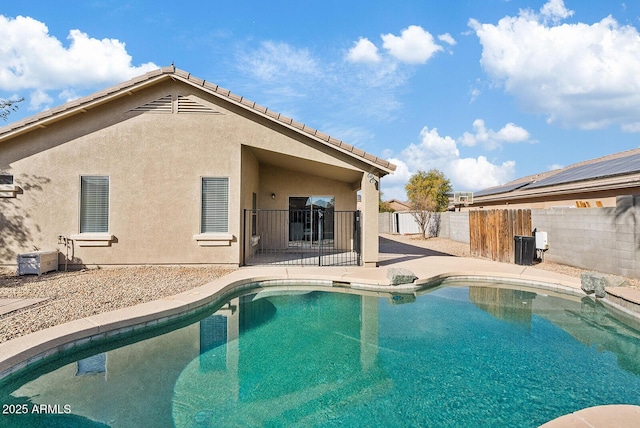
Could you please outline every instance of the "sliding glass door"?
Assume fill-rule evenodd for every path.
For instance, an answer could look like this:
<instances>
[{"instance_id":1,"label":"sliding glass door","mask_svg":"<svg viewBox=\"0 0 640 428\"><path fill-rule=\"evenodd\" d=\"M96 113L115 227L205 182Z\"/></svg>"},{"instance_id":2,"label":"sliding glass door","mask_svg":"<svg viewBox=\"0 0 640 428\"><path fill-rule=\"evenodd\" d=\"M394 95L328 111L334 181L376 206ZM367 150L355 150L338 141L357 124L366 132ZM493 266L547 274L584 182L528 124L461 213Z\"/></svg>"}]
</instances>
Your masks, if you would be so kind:
<instances>
[{"instance_id":1,"label":"sliding glass door","mask_svg":"<svg viewBox=\"0 0 640 428\"><path fill-rule=\"evenodd\" d=\"M305 242L318 243L319 241L332 240L334 231L334 206L335 202L333 196L302 196L302 197L289 197L289 242Z\"/></svg>"}]
</instances>

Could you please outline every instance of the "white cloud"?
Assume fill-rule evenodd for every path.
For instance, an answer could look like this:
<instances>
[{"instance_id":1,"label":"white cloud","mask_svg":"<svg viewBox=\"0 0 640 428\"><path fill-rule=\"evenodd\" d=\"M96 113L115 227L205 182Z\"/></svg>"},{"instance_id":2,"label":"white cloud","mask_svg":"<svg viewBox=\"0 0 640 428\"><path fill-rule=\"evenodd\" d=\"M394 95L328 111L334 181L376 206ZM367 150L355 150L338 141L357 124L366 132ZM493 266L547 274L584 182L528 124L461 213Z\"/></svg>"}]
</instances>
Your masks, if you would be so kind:
<instances>
[{"instance_id":1,"label":"white cloud","mask_svg":"<svg viewBox=\"0 0 640 428\"><path fill-rule=\"evenodd\" d=\"M366 38L360 38L349 51L347 55L348 61L356 63L377 63L381 61L381 58L378 52L378 48L370 41Z\"/></svg>"},{"instance_id":2,"label":"white cloud","mask_svg":"<svg viewBox=\"0 0 640 428\"><path fill-rule=\"evenodd\" d=\"M439 35L438 38L439 40L444 42L452 46L456 45L457 43L453 37L448 33L444 33L446 34Z\"/></svg>"},{"instance_id":3,"label":"white cloud","mask_svg":"<svg viewBox=\"0 0 640 428\"><path fill-rule=\"evenodd\" d=\"M616 125L628 131L638 131L640 119L640 55L640 34L636 28L630 25L621 25L610 16L590 25L584 23L560 24L559 20L569 17L573 12L566 9L562 0L551 0L544 5L539 12L523 11L516 17L506 16L496 24L483 24L473 19L468 22L478 37L483 48L481 62L483 68L495 83L502 85L507 93L513 95L527 111L547 115L548 122L584 129L593 129Z\"/></svg>"},{"instance_id":4,"label":"white cloud","mask_svg":"<svg viewBox=\"0 0 640 428\"><path fill-rule=\"evenodd\" d=\"M243 53L243 57L240 61L240 67L244 70L260 80L269 81L279 80L284 76L291 77L298 76L303 79L310 77L318 76L319 72L318 63L307 49L297 49L286 43L270 41L265 41L261 43L259 48L247 53Z\"/></svg>"},{"instance_id":5,"label":"white cloud","mask_svg":"<svg viewBox=\"0 0 640 428\"><path fill-rule=\"evenodd\" d=\"M409 180L412 174L407 165L402 159L392 157L387 160L397 166L396 169L393 173L382 178L381 183L381 190L383 194L382 196L384 200L397 199L403 201L407 199L404 187Z\"/></svg>"},{"instance_id":6,"label":"white cloud","mask_svg":"<svg viewBox=\"0 0 640 428\"><path fill-rule=\"evenodd\" d=\"M551 171L564 168L564 165L560 164L553 164L548 166L548 170Z\"/></svg>"},{"instance_id":7,"label":"white cloud","mask_svg":"<svg viewBox=\"0 0 640 428\"><path fill-rule=\"evenodd\" d=\"M124 43L114 39L95 39L76 29L70 30L68 37L69 45L65 46L56 38L50 35L45 24L32 18L19 16L14 19L0 15L0 59L0 90L12 91L30 89L37 90L30 104L35 106L49 103L45 91L62 90L69 87L86 88L119 82L158 68L155 64L149 63L133 67L131 56L127 53Z\"/></svg>"},{"instance_id":8,"label":"white cloud","mask_svg":"<svg viewBox=\"0 0 640 428\"><path fill-rule=\"evenodd\" d=\"M395 174L384 178L382 185L385 199L406 199L404 187L410 176L420 170L427 170L435 168L441 171L450 179L454 190L462 190L473 191L499 185L512 180L515 174L515 162L510 160L500 163L493 163L483 155L475 158L461 156L455 139L449 136L441 136L436 128L431 129L424 127L420 134L420 142L416 144L411 144L407 147L397 156L389 160L397 166Z\"/></svg>"},{"instance_id":9,"label":"white cloud","mask_svg":"<svg viewBox=\"0 0 640 428\"><path fill-rule=\"evenodd\" d=\"M513 179L515 172L515 161L506 161L501 164L492 164L484 155L477 158L464 158L458 159L452 162L448 170L454 184L454 190L469 190L474 191L503 184Z\"/></svg>"},{"instance_id":10,"label":"white cloud","mask_svg":"<svg viewBox=\"0 0 640 428\"><path fill-rule=\"evenodd\" d=\"M435 43L433 36L421 27L416 25L412 25L402 31L400 37L389 33L381 36L383 42L383 46L388 52L392 56L402 62L413 64L424 64L428 60L436 53L443 50L441 46Z\"/></svg>"},{"instance_id":11,"label":"white cloud","mask_svg":"<svg viewBox=\"0 0 640 428\"><path fill-rule=\"evenodd\" d=\"M32 92L28 98L28 109L34 111L38 111L48 107L53 103L53 99L45 92L40 90L36 90Z\"/></svg>"},{"instance_id":12,"label":"white cloud","mask_svg":"<svg viewBox=\"0 0 640 428\"><path fill-rule=\"evenodd\" d=\"M545 18L554 22L558 22L563 19L565 19L573 15L574 11L567 10L565 6L563 0L549 0L540 10L540 14Z\"/></svg>"},{"instance_id":13,"label":"white cloud","mask_svg":"<svg viewBox=\"0 0 640 428\"><path fill-rule=\"evenodd\" d=\"M239 93L251 94L256 102L328 132L345 127L344 116L365 117L370 119L388 121L392 119L401 106L399 101L397 88L406 84L410 72L398 66L397 61L382 60L373 67L363 67L349 60L349 54L343 55L336 59L326 58L320 59L313 51L282 42L264 41L256 47L238 46L235 65L238 71L233 81L227 83ZM335 122L318 123L315 107L317 103L300 103L301 98L315 99L334 106ZM354 54L353 58L363 62L363 50L359 50L358 55ZM353 49L367 44L361 40L355 44ZM339 138L346 139L341 133L332 134ZM358 145L358 141L346 140L352 144Z\"/></svg>"},{"instance_id":14,"label":"white cloud","mask_svg":"<svg viewBox=\"0 0 640 428\"><path fill-rule=\"evenodd\" d=\"M473 123L474 133L465 132L457 141L466 146L472 146L481 145L488 150L493 150L499 147L504 143L509 143L530 142L530 133L526 130L510 122L498 131L486 128L484 120L480 119L476 119Z\"/></svg>"}]
</instances>

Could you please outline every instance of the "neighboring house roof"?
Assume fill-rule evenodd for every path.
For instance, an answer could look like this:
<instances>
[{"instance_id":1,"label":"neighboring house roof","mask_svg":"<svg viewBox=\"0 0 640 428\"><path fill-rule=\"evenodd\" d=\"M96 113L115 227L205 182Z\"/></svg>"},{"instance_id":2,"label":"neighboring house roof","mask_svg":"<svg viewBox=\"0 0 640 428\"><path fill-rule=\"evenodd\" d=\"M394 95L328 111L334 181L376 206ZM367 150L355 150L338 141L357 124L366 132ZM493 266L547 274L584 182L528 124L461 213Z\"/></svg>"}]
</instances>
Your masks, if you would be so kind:
<instances>
[{"instance_id":1,"label":"neighboring house roof","mask_svg":"<svg viewBox=\"0 0 640 428\"><path fill-rule=\"evenodd\" d=\"M187 83L220 98L251 111L259 115L313 139L371 165L379 169L382 176L394 171L397 167L386 160L370 154L356 147L334 138L317 130L271 110L219 86L196 77L185 71L169 66L145 74L111 87L78 99L0 128L0 142L39 128L45 127L49 124L80 113L119 97L130 94L135 91L169 78Z\"/></svg>"},{"instance_id":2,"label":"neighboring house roof","mask_svg":"<svg viewBox=\"0 0 640 428\"><path fill-rule=\"evenodd\" d=\"M640 148L639 148L584 161L563 168L523 177L500 186L488 188L474 193L474 205L489 201L508 200L558 194L568 194L572 193L622 189L640 186Z\"/></svg>"},{"instance_id":3,"label":"neighboring house roof","mask_svg":"<svg viewBox=\"0 0 640 428\"><path fill-rule=\"evenodd\" d=\"M386 202L396 211L406 211L410 210L410 203L408 202L404 202L396 199L392 199Z\"/></svg>"}]
</instances>

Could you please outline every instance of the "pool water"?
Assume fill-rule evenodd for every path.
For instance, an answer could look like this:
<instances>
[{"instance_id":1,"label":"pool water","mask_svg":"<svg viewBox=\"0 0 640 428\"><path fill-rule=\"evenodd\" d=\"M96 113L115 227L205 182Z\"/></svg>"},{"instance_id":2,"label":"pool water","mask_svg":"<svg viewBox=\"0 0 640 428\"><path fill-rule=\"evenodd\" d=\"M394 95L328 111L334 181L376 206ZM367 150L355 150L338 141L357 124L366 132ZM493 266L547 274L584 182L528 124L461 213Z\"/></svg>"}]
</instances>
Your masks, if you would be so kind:
<instances>
[{"instance_id":1,"label":"pool water","mask_svg":"<svg viewBox=\"0 0 640 428\"><path fill-rule=\"evenodd\" d=\"M562 415L590 406L609 404L640 404L640 333L614 319L604 308L588 299L564 299L521 289L486 286L447 286L412 295L355 294L351 292L303 291L287 294L269 289L232 299L213 314L187 326L122 347L114 347L25 380L0 386L0 404L28 407L27 414L0 415L0 426L161 427L255 427L464 426L537 426ZM32 407L48 403L44 413L33 413Z\"/></svg>"}]
</instances>

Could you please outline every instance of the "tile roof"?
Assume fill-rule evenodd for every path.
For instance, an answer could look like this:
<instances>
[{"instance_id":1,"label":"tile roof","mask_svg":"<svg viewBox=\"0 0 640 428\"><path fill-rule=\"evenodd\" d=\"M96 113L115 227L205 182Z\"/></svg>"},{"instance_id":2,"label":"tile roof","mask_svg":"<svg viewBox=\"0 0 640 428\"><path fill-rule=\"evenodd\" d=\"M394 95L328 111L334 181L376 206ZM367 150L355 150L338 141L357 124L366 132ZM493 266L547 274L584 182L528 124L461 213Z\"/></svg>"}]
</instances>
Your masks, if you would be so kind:
<instances>
[{"instance_id":1,"label":"tile roof","mask_svg":"<svg viewBox=\"0 0 640 428\"><path fill-rule=\"evenodd\" d=\"M114 98L128 93L132 90L142 88L167 78L171 78L185 82L278 123L350 155L360 160L373 165L382 170L383 174L394 172L396 166L388 161L366 152L342 141L258 104L217 85L196 77L185 71L178 69L173 66L168 66L155 70L121 83L40 113L0 128L0 141L22 134L31 130L79 113L85 110L102 104Z\"/></svg>"}]
</instances>

